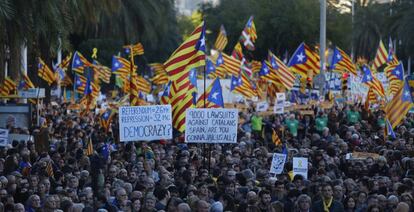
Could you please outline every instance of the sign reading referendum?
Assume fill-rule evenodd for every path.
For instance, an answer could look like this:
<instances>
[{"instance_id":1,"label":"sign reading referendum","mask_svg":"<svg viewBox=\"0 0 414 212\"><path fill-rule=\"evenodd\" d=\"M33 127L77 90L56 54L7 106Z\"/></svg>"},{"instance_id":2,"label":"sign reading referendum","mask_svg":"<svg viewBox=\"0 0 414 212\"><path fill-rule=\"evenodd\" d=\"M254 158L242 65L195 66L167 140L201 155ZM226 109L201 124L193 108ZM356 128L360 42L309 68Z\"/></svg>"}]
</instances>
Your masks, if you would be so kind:
<instances>
[{"instance_id":1,"label":"sign reading referendum","mask_svg":"<svg viewBox=\"0 0 414 212\"><path fill-rule=\"evenodd\" d=\"M146 141L164 139L172 139L172 118L171 105L156 105L152 106L128 106L119 108L119 127L120 141Z\"/></svg>"},{"instance_id":2,"label":"sign reading referendum","mask_svg":"<svg viewBox=\"0 0 414 212\"><path fill-rule=\"evenodd\" d=\"M238 109L212 109L199 108L195 109L186 109L186 120L185 143L237 143Z\"/></svg>"}]
</instances>

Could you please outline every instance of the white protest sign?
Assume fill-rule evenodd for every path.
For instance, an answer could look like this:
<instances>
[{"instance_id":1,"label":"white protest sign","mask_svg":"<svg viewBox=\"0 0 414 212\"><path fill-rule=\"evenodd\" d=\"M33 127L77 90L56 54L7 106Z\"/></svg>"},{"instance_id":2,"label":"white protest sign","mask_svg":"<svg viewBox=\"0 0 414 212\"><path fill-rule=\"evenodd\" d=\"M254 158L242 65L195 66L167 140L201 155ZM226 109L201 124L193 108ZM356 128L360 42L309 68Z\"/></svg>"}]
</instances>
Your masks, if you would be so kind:
<instances>
[{"instance_id":1,"label":"white protest sign","mask_svg":"<svg viewBox=\"0 0 414 212\"><path fill-rule=\"evenodd\" d=\"M119 108L119 127L120 141L146 141L164 139L172 139L172 118L171 105L155 105L151 106L128 106Z\"/></svg>"},{"instance_id":2,"label":"white protest sign","mask_svg":"<svg viewBox=\"0 0 414 212\"><path fill-rule=\"evenodd\" d=\"M277 114L283 114L284 112L285 101L286 99L285 93L276 93L276 101L274 107L274 113Z\"/></svg>"},{"instance_id":3,"label":"white protest sign","mask_svg":"<svg viewBox=\"0 0 414 212\"><path fill-rule=\"evenodd\" d=\"M256 111L259 112L263 112L268 110L269 106L269 104L265 101L261 101L263 102L258 102L256 106Z\"/></svg>"},{"instance_id":4,"label":"white protest sign","mask_svg":"<svg viewBox=\"0 0 414 212\"><path fill-rule=\"evenodd\" d=\"M286 156L285 154L275 153L274 152L272 162L271 164L270 173L279 174L281 174L283 171L286 158Z\"/></svg>"},{"instance_id":5,"label":"white protest sign","mask_svg":"<svg viewBox=\"0 0 414 212\"><path fill-rule=\"evenodd\" d=\"M185 143L237 143L238 109L214 109L196 108L191 109L186 109L186 120Z\"/></svg>"},{"instance_id":6,"label":"white protest sign","mask_svg":"<svg viewBox=\"0 0 414 212\"><path fill-rule=\"evenodd\" d=\"M3 147L8 145L8 140L9 130L7 129L0 129L0 146L4 146Z\"/></svg>"},{"instance_id":7,"label":"white protest sign","mask_svg":"<svg viewBox=\"0 0 414 212\"><path fill-rule=\"evenodd\" d=\"M296 157L294 157L293 160L293 172L294 176L298 174L298 175L302 175L306 180L308 177L308 158Z\"/></svg>"},{"instance_id":8,"label":"white protest sign","mask_svg":"<svg viewBox=\"0 0 414 212\"><path fill-rule=\"evenodd\" d=\"M278 100L286 100L286 96L285 93L276 93L276 96Z\"/></svg>"}]
</instances>

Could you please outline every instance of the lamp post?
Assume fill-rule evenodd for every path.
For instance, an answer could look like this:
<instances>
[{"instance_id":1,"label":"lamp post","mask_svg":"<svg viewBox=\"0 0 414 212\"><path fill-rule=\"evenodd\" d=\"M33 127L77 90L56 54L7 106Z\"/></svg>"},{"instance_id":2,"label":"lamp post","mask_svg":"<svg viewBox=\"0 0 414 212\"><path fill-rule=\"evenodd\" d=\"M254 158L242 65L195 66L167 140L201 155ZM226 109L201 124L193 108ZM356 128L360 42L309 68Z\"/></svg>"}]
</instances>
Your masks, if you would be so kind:
<instances>
[{"instance_id":1,"label":"lamp post","mask_svg":"<svg viewBox=\"0 0 414 212\"><path fill-rule=\"evenodd\" d=\"M320 53L320 73L316 80L317 83L319 87L319 92L321 96L323 96L323 92L326 79L325 74L325 68L326 60L325 56L326 42L326 0L320 0Z\"/></svg>"}]
</instances>

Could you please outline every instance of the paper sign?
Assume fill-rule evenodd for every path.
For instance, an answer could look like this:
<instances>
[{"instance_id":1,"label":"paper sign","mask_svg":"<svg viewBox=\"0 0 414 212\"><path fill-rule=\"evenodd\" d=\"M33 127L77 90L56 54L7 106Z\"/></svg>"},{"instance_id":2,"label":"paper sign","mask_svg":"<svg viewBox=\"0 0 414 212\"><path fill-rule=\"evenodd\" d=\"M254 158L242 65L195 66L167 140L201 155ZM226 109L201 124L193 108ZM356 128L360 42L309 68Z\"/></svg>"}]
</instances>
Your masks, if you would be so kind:
<instances>
[{"instance_id":1,"label":"paper sign","mask_svg":"<svg viewBox=\"0 0 414 212\"><path fill-rule=\"evenodd\" d=\"M152 106L128 106L119 108L119 127L120 141L146 141L164 139L172 139L172 130L171 105L156 105Z\"/></svg>"},{"instance_id":2,"label":"paper sign","mask_svg":"<svg viewBox=\"0 0 414 212\"><path fill-rule=\"evenodd\" d=\"M267 111L268 107L269 109L269 104L265 101L261 102L258 102L256 106L256 111L259 112Z\"/></svg>"},{"instance_id":3,"label":"paper sign","mask_svg":"<svg viewBox=\"0 0 414 212\"><path fill-rule=\"evenodd\" d=\"M0 129L0 146L4 146L3 147L8 145L8 140L9 130L7 129Z\"/></svg>"},{"instance_id":4,"label":"paper sign","mask_svg":"<svg viewBox=\"0 0 414 212\"><path fill-rule=\"evenodd\" d=\"M351 155L351 159L356 160L364 160L371 157L372 158L375 160L379 158L380 155L375 153L363 152L353 152Z\"/></svg>"},{"instance_id":5,"label":"paper sign","mask_svg":"<svg viewBox=\"0 0 414 212\"><path fill-rule=\"evenodd\" d=\"M185 143L237 143L238 109L214 109L196 108L191 109L186 109L186 120Z\"/></svg>"},{"instance_id":6,"label":"paper sign","mask_svg":"<svg viewBox=\"0 0 414 212\"><path fill-rule=\"evenodd\" d=\"M279 174L281 174L283 171L286 158L286 156L285 154L275 153L274 152L272 162L271 164L270 173Z\"/></svg>"},{"instance_id":7,"label":"paper sign","mask_svg":"<svg viewBox=\"0 0 414 212\"><path fill-rule=\"evenodd\" d=\"M286 100L286 98L285 93L276 93L276 96L278 100Z\"/></svg>"},{"instance_id":8,"label":"paper sign","mask_svg":"<svg viewBox=\"0 0 414 212\"><path fill-rule=\"evenodd\" d=\"M308 158L296 157L294 157L293 160L293 172L294 176L298 174L303 176L306 180L308 176Z\"/></svg>"},{"instance_id":9,"label":"paper sign","mask_svg":"<svg viewBox=\"0 0 414 212\"><path fill-rule=\"evenodd\" d=\"M284 112L285 102L286 98L285 93L276 93L276 101L274 107L274 113L277 114L283 114Z\"/></svg>"}]
</instances>

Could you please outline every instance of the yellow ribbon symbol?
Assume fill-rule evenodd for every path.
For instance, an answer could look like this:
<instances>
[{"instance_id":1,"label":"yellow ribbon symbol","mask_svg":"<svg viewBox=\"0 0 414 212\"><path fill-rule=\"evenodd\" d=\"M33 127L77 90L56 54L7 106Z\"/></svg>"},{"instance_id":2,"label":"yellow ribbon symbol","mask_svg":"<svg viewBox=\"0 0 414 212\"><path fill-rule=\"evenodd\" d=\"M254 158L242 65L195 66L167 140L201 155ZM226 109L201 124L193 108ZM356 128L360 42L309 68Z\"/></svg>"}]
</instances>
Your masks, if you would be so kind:
<instances>
[{"instance_id":1,"label":"yellow ribbon symbol","mask_svg":"<svg viewBox=\"0 0 414 212\"><path fill-rule=\"evenodd\" d=\"M94 49L93 47L93 53L91 57L91 58L96 59L97 59L98 48L97 50L96 46Z\"/></svg>"},{"instance_id":2,"label":"yellow ribbon symbol","mask_svg":"<svg viewBox=\"0 0 414 212\"><path fill-rule=\"evenodd\" d=\"M301 169L302 165L302 161L300 159L298 162L298 165Z\"/></svg>"}]
</instances>

